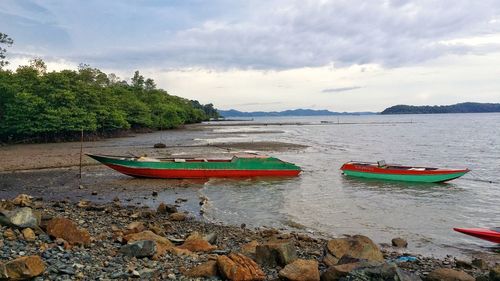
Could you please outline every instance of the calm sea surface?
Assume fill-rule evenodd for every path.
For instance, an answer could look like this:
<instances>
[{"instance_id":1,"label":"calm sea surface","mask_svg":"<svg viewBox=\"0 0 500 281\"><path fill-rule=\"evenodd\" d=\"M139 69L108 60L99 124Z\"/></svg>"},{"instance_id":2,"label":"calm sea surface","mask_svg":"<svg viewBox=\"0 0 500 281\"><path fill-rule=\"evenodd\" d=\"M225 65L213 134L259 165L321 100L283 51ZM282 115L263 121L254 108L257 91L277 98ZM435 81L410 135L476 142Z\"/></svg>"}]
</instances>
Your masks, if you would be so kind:
<instances>
[{"instance_id":1,"label":"calm sea surface","mask_svg":"<svg viewBox=\"0 0 500 281\"><path fill-rule=\"evenodd\" d=\"M254 226L269 226L280 227L301 224L308 230L334 236L345 234L364 234L379 242L390 242L391 238L399 236L407 239L413 252L435 255L452 254L477 251L498 251L492 244L454 232L452 227L489 227L500 226L500 114L446 114L442 115L392 115L266 118L256 118L253 122L305 122L317 125L278 125L235 127L218 127L214 131L233 133L225 141L282 141L308 145L308 149L274 154L281 159L295 163L303 168L303 172L300 177L280 180L210 180L200 191L211 201L204 215L212 220L235 224L245 223ZM339 170L342 164L350 160L375 161L384 159L389 163L413 165L457 168L466 167L472 169L472 173L446 184L425 184L369 180L344 177ZM268 134L251 134L244 131L272 131ZM211 137L198 139L209 143L215 140Z\"/></svg>"}]
</instances>

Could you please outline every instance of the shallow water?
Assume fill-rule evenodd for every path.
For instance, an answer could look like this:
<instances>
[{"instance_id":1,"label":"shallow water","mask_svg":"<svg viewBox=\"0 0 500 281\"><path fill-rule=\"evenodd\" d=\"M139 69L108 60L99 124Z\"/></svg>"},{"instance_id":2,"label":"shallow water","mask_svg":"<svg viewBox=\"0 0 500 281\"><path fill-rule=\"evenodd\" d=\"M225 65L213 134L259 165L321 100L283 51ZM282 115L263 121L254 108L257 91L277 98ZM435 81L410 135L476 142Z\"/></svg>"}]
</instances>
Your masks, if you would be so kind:
<instances>
[{"instance_id":1,"label":"shallow water","mask_svg":"<svg viewBox=\"0 0 500 281\"><path fill-rule=\"evenodd\" d=\"M254 130L284 131L279 134L241 134L238 139L232 127L220 127L219 132L232 130L231 140L265 140L285 141L309 145L306 150L297 152L275 153L280 158L297 164L304 170L300 177L291 179L217 180L210 180L202 190L212 203L206 211L206 216L213 220L236 224L282 226L299 223L309 230L335 236L345 234L364 234L379 242L390 242L391 238L399 236L409 240L411 251L428 255L457 254L485 250L493 252L499 250L490 243L453 232L452 227L491 227L500 226L500 114L449 114L445 115L344 116L338 117L259 118L253 122L304 122L318 125L298 126L256 126ZM389 163L442 167L468 167L474 172L445 184L427 184L383 181L344 177L339 170L342 164L350 160L376 161L384 159Z\"/></svg>"}]
</instances>

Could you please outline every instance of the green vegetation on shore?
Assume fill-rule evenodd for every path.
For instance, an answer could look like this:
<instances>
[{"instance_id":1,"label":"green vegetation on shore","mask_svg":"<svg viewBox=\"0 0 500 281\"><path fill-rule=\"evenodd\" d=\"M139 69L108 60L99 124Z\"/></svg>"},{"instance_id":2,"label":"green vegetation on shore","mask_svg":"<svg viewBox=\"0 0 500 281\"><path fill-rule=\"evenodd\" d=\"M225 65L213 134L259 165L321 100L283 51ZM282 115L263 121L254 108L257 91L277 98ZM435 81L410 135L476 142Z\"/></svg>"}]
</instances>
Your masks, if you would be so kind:
<instances>
[{"instance_id":1,"label":"green vegetation on shore","mask_svg":"<svg viewBox=\"0 0 500 281\"><path fill-rule=\"evenodd\" d=\"M96 68L81 64L77 70L67 70L47 72L45 63L40 59L33 59L28 66L20 66L16 71L2 70L1 67L9 62L3 61L0 67L0 142L24 141L45 141L70 140L78 138L81 130L95 135L108 136L130 129L167 129L190 123L195 123L218 117L218 113L212 104L203 105L198 102L170 95L165 90L157 89L154 80L141 76L137 70L129 83L120 79L114 74L107 74ZM5 57L5 49L2 49L2 58Z\"/></svg>"},{"instance_id":2,"label":"green vegetation on shore","mask_svg":"<svg viewBox=\"0 0 500 281\"><path fill-rule=\"evenodd\" d=\"M388 108L381 112L381 114L428 114L451 113L477 113L496 112L500 112L500 103L476 103L468 102L466 103L460 103L452 105L440 106L421 106L399 105L393 106Z\"/></svg>"}]
</instances>

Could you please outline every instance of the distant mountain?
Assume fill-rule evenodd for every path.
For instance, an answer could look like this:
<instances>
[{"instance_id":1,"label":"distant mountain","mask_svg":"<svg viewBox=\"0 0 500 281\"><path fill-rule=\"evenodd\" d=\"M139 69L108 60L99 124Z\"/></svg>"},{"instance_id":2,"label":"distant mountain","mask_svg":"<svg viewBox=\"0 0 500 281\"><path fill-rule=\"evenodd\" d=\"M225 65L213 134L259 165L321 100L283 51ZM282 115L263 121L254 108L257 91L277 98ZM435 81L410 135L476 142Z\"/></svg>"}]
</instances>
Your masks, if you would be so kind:
<instances>
[{"instance_id":1,"label":"distant mountain","mask_svg":"<svg viewBox=\"0 0 500 281\"><path fill-rule=\"evenodd\" d=\"M226 117L254 117L277 116L317 116L340 115L361 115L376 114L372 112L351 112L353 113L345 112L334 112L327 110L298 109L292 110L266 112L262 111L250 112L244 112L232 109L230 110L218 110L220 115Z\"/></svg>"},{"instance_id":2,"label":"distant mountain","mask_svg":"<svg viewBox=\"0 0 500 281\"><path fill-rule=\"evenodd\" d=\"M479 103L468 102L464 103L460 103L452 105L438 106L421 106L399 105L393 106L385 109L381 114L426 114L449 113L477 113L496 112L500 112L500 103Z\"/></svg>"}]
</instances>

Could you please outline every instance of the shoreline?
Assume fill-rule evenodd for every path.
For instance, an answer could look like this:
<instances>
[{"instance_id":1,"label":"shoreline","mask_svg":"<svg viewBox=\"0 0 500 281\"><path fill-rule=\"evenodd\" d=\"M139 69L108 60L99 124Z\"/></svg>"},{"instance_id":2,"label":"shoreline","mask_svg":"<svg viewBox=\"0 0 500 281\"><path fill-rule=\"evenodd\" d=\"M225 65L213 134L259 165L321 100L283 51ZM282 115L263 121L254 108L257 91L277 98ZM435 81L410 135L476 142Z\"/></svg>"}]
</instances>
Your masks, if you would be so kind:
<instances>
[{"instance_id":1,"label":"shoreline","mask_svg":"<svg viewBox=\"0 0 500 281\"><path fill-rule=\"evenodd\" d=\"M202 264L221 263L222 256L231 256L231 253L240 253L252 260L257 260L256 265L263 273L264 280L274 280L283 275L282 270L297 258L313 262L318 273L327 277L335 267L339 270L349 264L352 268L343 276L369 268L379 268L383 265L398 269L415 277L426 278L436 269L445 268L456 270L475 277L486 276L494 271L493 264L486 265L485 261L463 261L450 257L439 259L412 255L405 252L404 248L384 247L377 246L382 250L373 249L374 254L379 252L384 256L383 260L372 260L371 255L353 250L350 254L364 257L346 257L332 264L331 240L311 236L304 233L267 228L248 229L243 225L239 227L212 223L196 219L193 215L178 209L188 202L183 198L171 198L171 204L159 203L156 209L142 206L125 206L121 199L115 198L111 202L97 203L82 200L77 203L66 200L43 201L39 199L21 201L21 205L15 206L16 200L2 201L1 205L4 209L19 210L23 205L40 215L41 220L39 224L43 230L38 230L32 240L26 240L24 228L1 226L2 262L6 263L21 256L39 256L45 267L36 280L77 279L121 279L136 278L155 280L173 279L188 280L195 278L213 278L212 273L202 272L200 277L192 269ZM140 235L149 231L155 234L142 240L152 240L159 245L168 244L167 250L160 254L157 250L144 257L127 256L124 252L128 244L134 244L130 240L130 235ZM89 238L76 239L86 236L71 237L58 234L46 227L53 219L61 217L70 220L79 231L87 231ZM287 263L274 262L262 252L274 243L286 246L287 255L296 255ZM213 275L226 278L219 265ZM410 261L396 261L403 255ZM185 246L190 239L197 242ZM199 204L203 205L204 199L200 198Z\"/></svg>"}]
</instances>

